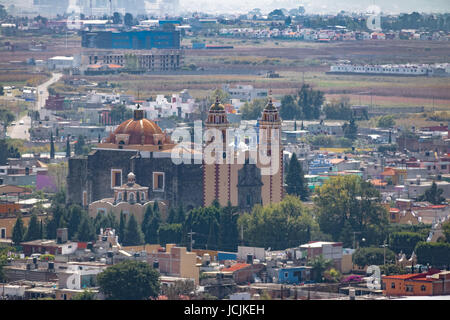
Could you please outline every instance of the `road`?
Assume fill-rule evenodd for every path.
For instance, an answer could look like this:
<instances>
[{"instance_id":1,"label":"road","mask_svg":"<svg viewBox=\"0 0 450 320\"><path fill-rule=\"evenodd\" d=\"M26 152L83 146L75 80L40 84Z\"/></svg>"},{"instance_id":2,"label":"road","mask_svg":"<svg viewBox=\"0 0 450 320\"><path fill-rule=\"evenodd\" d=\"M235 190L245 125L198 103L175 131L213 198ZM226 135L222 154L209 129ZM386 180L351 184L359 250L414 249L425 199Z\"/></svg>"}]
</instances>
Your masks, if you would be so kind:
<instances>
[{"instance_id":1,"label":"road","mask_svg":"<svg viewBox=\"0 0 450 320\"><path fill-rule=\"evenodd\" d=\"M30 141L30 137L29 130L31 127L31 118L27 115L16 121L16 125L8 127L8 134L10 138L17 139L21 139L25 140ZM57 73L53 73L51 79L37 87L37 100L33 109L34 111L38 111L44 107L47 99L49 95L48 91L48 87L60 80L63 74ZM21 121L24 123L21 125Z\"/></svg>"}]
</instances>

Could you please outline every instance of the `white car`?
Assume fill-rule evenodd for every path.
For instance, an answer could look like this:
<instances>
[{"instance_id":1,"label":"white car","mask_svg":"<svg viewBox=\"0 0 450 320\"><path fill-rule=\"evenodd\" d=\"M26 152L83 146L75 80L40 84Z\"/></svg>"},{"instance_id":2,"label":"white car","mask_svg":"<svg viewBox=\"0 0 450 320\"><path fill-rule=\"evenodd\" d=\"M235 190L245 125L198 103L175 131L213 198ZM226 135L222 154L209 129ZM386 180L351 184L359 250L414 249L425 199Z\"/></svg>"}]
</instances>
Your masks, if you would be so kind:
<instances>
[{"instance_id":1,"label":"white car","mask_svg":"<svg viewBox=\"0 0 450 320\"><path fill-rule=\"evenodd\" d=\"M22 120L20 120L19 123L19 125L24 125L24 121Z\"/></svg>"}]
</instances>

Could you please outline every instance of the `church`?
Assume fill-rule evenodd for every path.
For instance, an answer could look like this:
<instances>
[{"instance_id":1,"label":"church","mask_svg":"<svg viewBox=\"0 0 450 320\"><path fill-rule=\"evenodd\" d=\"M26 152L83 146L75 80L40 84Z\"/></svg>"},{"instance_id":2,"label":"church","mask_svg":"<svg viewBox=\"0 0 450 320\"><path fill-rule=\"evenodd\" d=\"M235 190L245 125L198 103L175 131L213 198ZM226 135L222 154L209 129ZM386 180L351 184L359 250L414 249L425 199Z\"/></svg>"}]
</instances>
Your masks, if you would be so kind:
<instances>
[{"instance_id":1,"label":"church","mask_svg":"<svg viewBox=\"0 0 450 320\"><path fill-rule=\"evenodd\" d=\"M178 148L176 142L154 122L144 117L144 111L137 108L134 112L134 117L122 123L103 141L97 145L89 155L70 157L67 180L67 203L80 205L86 208L92 203L104 199L114 197L114 190L125 184L130 173L136 177L136 183L147 188L145 198L149 201L163 201L169 208L181 205L187 210L211 205L214 200L219 201L220 205L225 206L229 203L243 211L250 211L255 204L265 205L280 202L284 197L281 134L281 121L279 114L270 97L258 123L257 150L277 161L277 167L273 169L262 162L259 156L252 157L252 152L238 148L224 148L225 152L219 154L224 160L235 159L243 153L246 161L221 161L214 163L205 161L205 151L214 138L202 144L202 160L177 164L172 160L174 148ZM217 99L210 108L204 125L206 130L215 130L223 135L222 141L226 141L230 126L227 119L225 108ZM213 148L212 157L217 156ZM271 148L274 141L277 148Z\"/></svg>"}]
</instances>

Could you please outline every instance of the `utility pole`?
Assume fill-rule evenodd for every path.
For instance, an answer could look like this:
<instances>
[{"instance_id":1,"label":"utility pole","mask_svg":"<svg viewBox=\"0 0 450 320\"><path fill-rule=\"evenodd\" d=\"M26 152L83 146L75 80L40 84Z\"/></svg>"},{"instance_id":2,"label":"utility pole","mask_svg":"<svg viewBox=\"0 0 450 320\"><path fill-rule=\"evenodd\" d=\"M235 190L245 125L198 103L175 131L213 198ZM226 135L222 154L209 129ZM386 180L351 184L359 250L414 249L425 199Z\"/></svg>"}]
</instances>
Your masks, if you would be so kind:
<instances>
[{"instance_id":1,"label":"utility pole","mask_svg":"<svg viewBox=\"0 0 450 320\"><path fill-rule=\"evenodd\" d=\"M361 234L361 232L353 232L353 249L356 249L356 234Z\"/></svg>"},{"instance_id":2,"label":"utility pole","mask_svg":"<svg viewBox=\"0 0 450 320\"><path fill-rule=\"evenodd\" d=\"M192 238L193 235L197 233L193 232L192 233L192 228L191 230L188 234L190 237L190 252L192 252L192 247L194 242Z\"/></svg>"}]
</instances>

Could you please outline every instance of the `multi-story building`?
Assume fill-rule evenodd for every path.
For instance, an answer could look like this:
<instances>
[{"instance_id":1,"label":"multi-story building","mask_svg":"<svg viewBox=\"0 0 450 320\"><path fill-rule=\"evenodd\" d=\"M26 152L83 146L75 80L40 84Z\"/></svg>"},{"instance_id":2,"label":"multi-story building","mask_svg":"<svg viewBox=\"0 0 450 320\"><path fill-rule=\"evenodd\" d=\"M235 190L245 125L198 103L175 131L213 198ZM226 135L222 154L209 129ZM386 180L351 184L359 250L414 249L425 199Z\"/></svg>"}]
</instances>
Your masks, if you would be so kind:
<instances>
[{"instance_id":1,"label":"multi-story building","mask_svg":"<svg viewBox=\"0 0 450 320\"><path fill-rule=\"evenodd\" d=\"M104 50L86 51L82 53L81 62L81 71L92 70L93 66L112 65L110 64L121 67L124 71L143 72L151 72L172 71L179 70L183 64L183 60L184 54L182 50L176 49L155 49L151 50L140 51L122 50Z\"/></svg>"},{"instance_id":2,"label":"multi-story building","mask_svg":"<svg viewBox=\"0 0 450 320\"><path fill-rule=\"evenodd\" d=\"M110 49L125 49L140 50L163 49L180 49L180 44L181 40L180 35L180 31L150 30L141 30L139 31L132 31L128 32L124 31L119 32L105 31L97 31L93 32L87 31L82 31L82 37L81 44L83 48Z\"/></svg>"}]
</instances>

